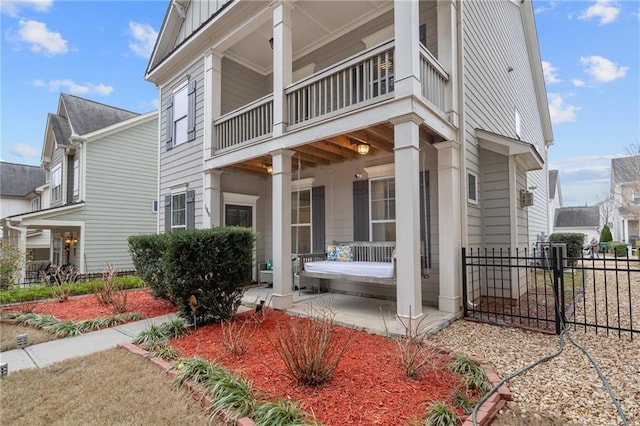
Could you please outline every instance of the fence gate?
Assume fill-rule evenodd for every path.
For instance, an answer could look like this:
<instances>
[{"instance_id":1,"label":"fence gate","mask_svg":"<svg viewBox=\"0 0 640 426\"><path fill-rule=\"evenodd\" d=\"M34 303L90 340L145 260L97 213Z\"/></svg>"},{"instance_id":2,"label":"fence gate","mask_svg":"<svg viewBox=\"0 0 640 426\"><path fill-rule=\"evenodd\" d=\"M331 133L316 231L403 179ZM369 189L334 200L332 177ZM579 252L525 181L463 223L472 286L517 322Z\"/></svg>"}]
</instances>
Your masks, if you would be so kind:
<instances>
[{"instance_id":1,"label":"fence gate","mask_svg":"<svg viewBox=\"0 0 640 426\"><path fill-rule=\"evenodd\" d=\"M626 256L621 258L613 254L597 253L593 257L567 256L565 246L544 243L531 250L499 250L462 249L464 318L519 327L559 334L564 327L598 333L615 333L619 336L637 337L640 332L640 260Z\"/></svg>"}]
</instances>

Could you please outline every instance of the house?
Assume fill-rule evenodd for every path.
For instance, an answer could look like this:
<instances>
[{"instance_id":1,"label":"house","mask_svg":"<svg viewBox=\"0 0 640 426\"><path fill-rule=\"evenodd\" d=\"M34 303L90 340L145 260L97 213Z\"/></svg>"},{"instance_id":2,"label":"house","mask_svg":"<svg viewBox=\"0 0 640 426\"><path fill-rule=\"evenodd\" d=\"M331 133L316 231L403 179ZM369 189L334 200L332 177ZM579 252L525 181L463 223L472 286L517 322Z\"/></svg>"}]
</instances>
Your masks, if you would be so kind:
<instances>
[{"instance_id":1,"label":"house","mask_svg":"<svg viewBox=\"0 0 640 426\"><path fill-rule=\"evenodd\" d=\"M561 188L559 172L558 170L549 170L549 190L548 201L549 205L548 209L549 215L549 222L548 220L549 228L547 234L550 234L554 232L553 229L555 221L555 214L557 209L563 207L562 193Z\"/></svg>"},{"instance_id":2,"label":"house","mask_svg":"<svg viewBox=\"0 0 640 426\"><path fill-rule=\"evenodd\" d=\"M585 244L590 241L592 237L599 239L600 232L603 224L599 206L585 206L581 207L565 207L557 208L555 212L554 227L553 232L558 233L579 233L584 234Z\"/></svg>"},{"instance_id":3,"label":"house","mask_svg":"<svg viewBox=\"0 0 640 426\"><path fill-rule=\"evenodd\" d=\"M640 235L640 156L628 156L630 157L615 158L611 160L611 195L614 203L613 222L612 232L614 240L631 244L632 247L636 247L636 242Z\"/></svg>"},{"instance_id":4,"label":"house","mask_svg":"<svg viewBox=\"0 0 640 426\"><path fill-rule=\"evenodd\" d=\"M8 215L0 221L5 235L10 243L24 251L29 233L37 228L50 232L48 260L55 265L72 264L81 272L91 272L103 270L108 262L120 269L132 268L127 239L131 234L155 233L157 222L157 111L142 115L64 93L59 96L57 112L48 114L46 124L41 158L42 166L46 172L46 184L38 187L42 191L41 205L37 210Z\"/></svg>"},{"instance_id":5,"label":"house","mask_svg":"<svg viewBox=\"0 0 640 426\"><path fill-rule=\"evenodd\" d=\"M435 305L442 311L456 313L462 309L461 247L516 249L529 246L532 238L548 231L547 150L553 140L531 1L311 1L202 1L174 0L169 5L144 78L159 87L159 196L163 203L159 217L159 231L227 225L251 226L257 233L253 277L262 261L273 260L273 307L282 310L292 305L292 254L324 251L327 243L350 241L395 241L396 285L391 287L332 280L331 290L396 299L399 317L421 317L423 304Z\"/></svg>"},{"instance_id":6,"label":"house","mask_svg":"<svg viewBox=\"0 0 640 426\"><path fill-rule=\"evenodd\" d=\"M0 162L0 217L3 217L40 210L42 201L43 190L46 183L46 172L44 168L37 166L4 162ZM49 256L49 249L50 235L48 231L34 229L27 233L26 248L29 260L37 262L47 260ZM0 239L4 235L0 229Z\"/></svg>"}]
</instances>

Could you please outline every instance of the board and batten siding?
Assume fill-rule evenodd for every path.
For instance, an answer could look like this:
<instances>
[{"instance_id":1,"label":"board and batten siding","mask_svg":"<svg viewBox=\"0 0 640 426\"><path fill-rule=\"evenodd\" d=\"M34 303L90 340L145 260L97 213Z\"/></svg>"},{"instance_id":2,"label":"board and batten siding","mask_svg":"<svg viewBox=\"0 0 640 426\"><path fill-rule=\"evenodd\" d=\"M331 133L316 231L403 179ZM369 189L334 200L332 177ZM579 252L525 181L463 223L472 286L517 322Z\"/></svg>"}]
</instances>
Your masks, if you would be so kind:
<instances>
[{"instance_id":1,"label":"board and batten siding","mask_svg":"<svg viewBox=\"0 0 640 426\"><path fill-rule=\"evenodd\" d=\"M526 215L518 214L519 221L526 223L528 239L546 229L547 212L546 208L547 180L544 176L545 170L528 172L529 182L517 187L514 176L504 175L504 180L497 180L492 168L497 167L497 159L480 150L474 133L477 128L516 139L515 115L517 110L521 118L521 141L532 144L546 163L546 151L531 69L519 6L510 1L498 2L463 2L464 28L465 105L467 118L466 139L466 167L478 174L481 193L479 207L470 207L468 224L469 240L470 245L483 245L487 247L501 246L511 241L510 234L508 204L499 206L505 209L503 214L498 214L496 191L504 192L511 190L517 195L519 189L534 185L541 199L526 211ZM508 158L501 155L505 170L508 170ZM523 166L518 163L517 173L523 173ZM518 228L518 241L523 231ZM491 162L487 166L481 158ZM516 208L521 209L519 201Z\"/></svg>"},{"instance_id":2,"label":"board and batten siding","mask_svg":"<svg viewBox=\"0 0 640 426\"><path fill-rule=\"evenodd\" d=\"M128 237L132 235L156 233L156 213L152 213L152 203L157 196L157 115L154 114L139 124L85 143L86 155L86 196L84 208L77 212L56 216L56 219L84 222L85 244L85 259L79 259L85 266L86 271L101 271L109 262L119 269L129 269L133 267L128 247Z\"/></svg>"},{"instance_id":3,"label":"board and batten siding","mask_svg":"<svg viewBox=\"0 0 640 426\"><path fill-rule=\"evenodd\" d=\"M184 20L179 31L174 48L179 45L194 32L212 16L227 3L235 0L198 0L196 1L190 1L185 14Z\"/></svg>"},{"instance_id":4,"label":"board and batten siding","mask_svg":"<svg viewBox=\"0 0 640 426\"><path fill-rule=\"evenodd\" d=\"M203 79L204 75L203 67L204 61L200 58L192 64L182 73L169 83L161 87L160 92L161 105L160 112L160 136L155 144L159 144L160 154L159 166L160 170L159 177L159 232L163 232L165 228L164 201L165 197L171 193L171 187L187 184L188 190L195 190L195 228L200 229L203 225L202 211L203 193L203 140L204 118L204 104L205 100ZM166 149L167 133L171 125L167 121L166 107L172 101L173 91L187 81L187 75L196 82L195 139L178 145L169 150Z\"/></svg>"}]
</instances>

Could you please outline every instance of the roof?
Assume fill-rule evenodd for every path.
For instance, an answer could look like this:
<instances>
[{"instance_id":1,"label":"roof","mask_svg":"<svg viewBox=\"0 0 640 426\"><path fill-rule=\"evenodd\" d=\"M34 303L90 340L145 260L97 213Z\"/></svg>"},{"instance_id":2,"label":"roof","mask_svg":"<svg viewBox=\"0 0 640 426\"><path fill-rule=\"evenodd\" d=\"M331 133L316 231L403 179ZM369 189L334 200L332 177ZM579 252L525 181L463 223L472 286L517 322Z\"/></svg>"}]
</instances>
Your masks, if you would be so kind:
<instances>
[{"instance_id":1,"label":"roof","mask_svg":"<svg viewBox=\"0 0 640 426\"><path fill-rule=\"evenodd\" d=\"M60 100L64 107L71 130L71 133L77 135L83 135L138 116L140 114L114 107L75 96L69 94L61 93Z\"/></svg>"},{"instance_id":2,"label":"roof","mask_svg":"<svg viewBox=\"0 0 640 426\"><path fill-rule=\"evenodd\" d=\"M37 187L46 183L46 172L44 168L36 166L3 162L0 162L0 195L5 196L24 197L33 192Z\"/></svg>"},{"instance_id":3,"label":"roof","mask_svg":"<svg viewBox=\"0 0 640 426\"><path fill-rule=\"evenodd\" d=\"M66 118L56 114L49 113L48 116L54 136L56 143L60 146L66 146L70 145L69 139L71 135L71 130L68 122Z\"/></svg>"},{"instance_id":4,"label":"roof","mask_svg":"<svg viewBox=\"0 0 640 426\"><path fill-rule=\"evenodd\" d=\"M548 171L549 175L549 199L554 199L556 196L556 191L558 184L559 175L559 171L557 170L550 170Z\"/></svg>"},{"instance_id":5,"label":"roof","mask_svg":"<svg viewBox=\"0 0 640 426\"><path fill-rule=\"evenodd\" d=\"M554 227L559 228L567 228L576 227L574 228L597 227L600 225L600 210L598 206L587 206L585 207L563 207L555 209L555 214Z\"/></svg>"},{"instance_id":6,"label":"roof","mask_svg":"<svg viewBox=\"0 0 640 426\"><path fill-rule=\"evenodd\" d=\"M612 183L617 183L619 184L640 181L640 155L627 157L617 158L611 159L611 173Z\"/></svg>"}]
</instances>

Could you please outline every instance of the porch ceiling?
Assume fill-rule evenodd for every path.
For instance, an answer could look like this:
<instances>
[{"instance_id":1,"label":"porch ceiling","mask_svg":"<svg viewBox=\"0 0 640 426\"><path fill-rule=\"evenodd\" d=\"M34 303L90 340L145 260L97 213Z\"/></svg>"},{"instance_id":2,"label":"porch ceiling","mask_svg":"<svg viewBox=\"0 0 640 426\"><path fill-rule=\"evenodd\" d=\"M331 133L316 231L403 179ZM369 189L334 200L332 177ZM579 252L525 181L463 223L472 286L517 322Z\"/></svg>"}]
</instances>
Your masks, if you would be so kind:
<instances>
[{"instance_id":1,"label":"porch ceiling","mask_svg":"<svg viewBox=\"0 0 640 426\"><path fill-rule=\"evenodd\" d=\"M391 153L394 149L394 131L392 123L384 123L376 126L347 133L342 135L324 138L307 144L291 148L296 154L292 160L292 170L297 170L299 158L302 168L313 168L357 159L363 156L357 152L357 145L351 142L361 142L369 145L369 151L365 156L374 156L380 153ZM229 168L261 174L269 174L267 167L271 165L272 161L271 157L267 155L254 158L228 167ZM434 142L434 137L430 134L425 126L420 126L420 139L430 143Z\"/></svg>"}]
</instances>

